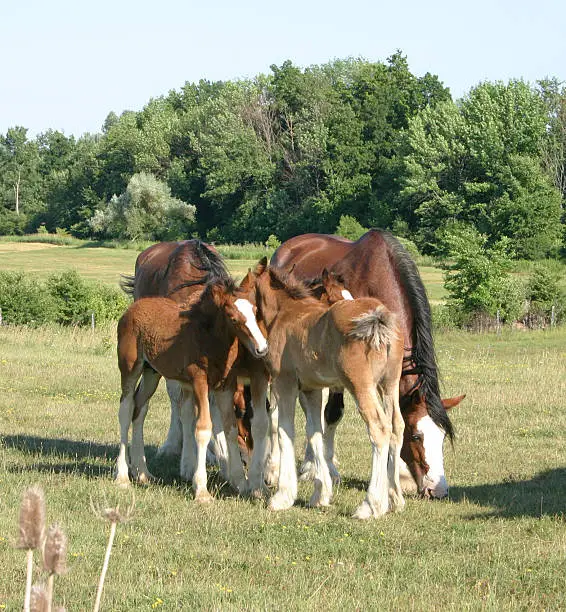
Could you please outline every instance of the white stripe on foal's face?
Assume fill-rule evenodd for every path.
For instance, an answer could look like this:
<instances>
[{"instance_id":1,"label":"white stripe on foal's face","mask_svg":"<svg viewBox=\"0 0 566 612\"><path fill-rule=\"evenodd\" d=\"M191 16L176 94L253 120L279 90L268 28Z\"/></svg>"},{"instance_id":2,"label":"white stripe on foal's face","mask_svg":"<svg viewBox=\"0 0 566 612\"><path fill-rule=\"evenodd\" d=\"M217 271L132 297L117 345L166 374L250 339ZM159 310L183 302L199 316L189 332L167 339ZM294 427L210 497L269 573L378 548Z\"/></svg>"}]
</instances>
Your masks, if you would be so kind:
<instances>
[{"instance_id":1,"label":"white stripe on foal's face","mask_svg":"<svg viewBox=\"0 0 566 612\"><path fill-rule=\"evenodd\" d=\"M259 328L253 310L252 304L247 299L239 298L233 303L246 319L246 325L252 336L257 346L257 351L264 354L267 350L267 342Z\"/></svg>"},{"instance_id":2,"label":"white stripe on foal's face","mask_svg":"<svg viewBox=\"0 0 566 612\"><path fill-rule=\"evenodd\" d=\"M344 300L354 300L353 296L352 295L348 290L344 289L341 292L342 296Z\"/></svg>"},{"instance_id":3,"label":"white stripe on foal's face","mask_svg":"<svg viewBox=\"0 0 566 612\"><path fill-rule=\"evenodd\" d=\"M445 434L433 421L428 415L418 420L416 428L423 436L423 442L425 454L425 460L429 467L429 471L424 477L424 487L429 490L432 497L440 498L445 497L448 493L448 487L444 472L443 457L443 443Z\"/></svg>"}]
</instances>

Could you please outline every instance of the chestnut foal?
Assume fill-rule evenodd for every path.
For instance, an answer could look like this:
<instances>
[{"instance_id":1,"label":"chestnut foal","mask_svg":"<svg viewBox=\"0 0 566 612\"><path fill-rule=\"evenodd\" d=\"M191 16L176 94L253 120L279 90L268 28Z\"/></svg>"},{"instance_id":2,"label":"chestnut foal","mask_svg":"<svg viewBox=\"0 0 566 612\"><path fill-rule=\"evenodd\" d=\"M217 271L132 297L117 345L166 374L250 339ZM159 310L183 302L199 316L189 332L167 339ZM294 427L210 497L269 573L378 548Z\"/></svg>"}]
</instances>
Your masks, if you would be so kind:
<instances>
[{"instance_id":1,"label":"chestnut foal","mask_svg":"<svg viewBox=\"0 0 566 612\"><path fill-rule=\"evenodd\" d=\"M267 364L272 378L272 386L279 408L280 471L277 491L270 500L269 508L273 510L287 509L293 505L297 495L297 477L294 448L294 418L296 398L301 389L312 425L309 433L315 461L315 487L310 502L312 506L328 506L332 496L332 481L324 452L322 436L322 388L330 386L346 387L352 394L367 428L373 451L371 476L366 498L354 513L354 517L364 519L380 516L389 510L400 511L405 506L399 479L399 464L404 425L399 405L399 383L403 358L403 341L396 318L376 299L343 300L329 307L313 297L305 285L288 274L265 265L262 260L256 268L256 299L258 314L268 330Z\"/></svg>"},{"instance_id":2,"label":"chestnut foal","mask_svg":"<svg viewBox=\"0 0 566 612\"><path fill-rule=\"evenodd\" d=\"M212 427L208 396L209 388L214 390L217 403L221 411L228 444L228 475L230 483L239 490L245 489L246 481L238 450L233 405L233 398L236 382L232 367L238 355L238 339L257 359L267 353L267 343L258 326L254 314L254 308L248 299L249 287L238 289L231 280L225 279L209 283L186 311L181 310L178 304L167 298L143 298L133 303L121 318L118 325L118 362L121 374L122 391L119 414L121 441L117 467L116 480L120 483L128 483L127 447L129 427L132 422L131 469L137 481L146 482L152 477L147 470L143 438L143 421L147 412L149 400L154 393L161 377L177 381L183 386L183 403L194 403L196 418L194 434L197 448L196 468L192 480L196 500L204 502L212 499L207 489L206 466L206 450L211 437Z\"/></svg>"}]
</instances>

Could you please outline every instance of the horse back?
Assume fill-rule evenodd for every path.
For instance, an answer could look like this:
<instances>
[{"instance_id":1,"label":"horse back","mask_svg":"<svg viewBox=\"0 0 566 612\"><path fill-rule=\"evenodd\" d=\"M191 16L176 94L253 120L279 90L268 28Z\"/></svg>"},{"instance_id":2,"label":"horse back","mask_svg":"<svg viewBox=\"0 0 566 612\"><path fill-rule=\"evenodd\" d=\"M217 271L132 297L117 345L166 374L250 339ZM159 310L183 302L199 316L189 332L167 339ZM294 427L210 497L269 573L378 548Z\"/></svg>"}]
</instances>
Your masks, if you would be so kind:
<instances>
[{"instance_id":1,"label":"horse back","mask_svg":"<svg viewBox=\"0 0 566 612\"><path fill-rule=\"evenodd\" d=\"M153 245L140 253L136 261L133 288L133 295L135 300L145 297L160 296L169 296L178 303L182 303L188 300L191 295L203 288L198 285L184 286L176 291L181 286L196 281L203 280L207 273L201 268L201 263L195 251L196 240L185 240L173 242L164 242ZM208 247L215 252L214 247Z\"/></svg>"}]
</instances>

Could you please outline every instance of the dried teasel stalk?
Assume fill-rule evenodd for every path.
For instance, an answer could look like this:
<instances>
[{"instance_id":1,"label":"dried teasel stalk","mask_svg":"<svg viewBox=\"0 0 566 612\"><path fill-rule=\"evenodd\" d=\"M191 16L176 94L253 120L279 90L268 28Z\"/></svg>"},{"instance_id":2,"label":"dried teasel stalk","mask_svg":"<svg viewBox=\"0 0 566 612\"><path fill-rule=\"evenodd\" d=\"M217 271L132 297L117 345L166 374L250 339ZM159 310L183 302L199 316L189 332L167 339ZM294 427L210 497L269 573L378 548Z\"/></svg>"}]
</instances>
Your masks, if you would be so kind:
<instances>
[{"instance_id":1,"label":"dried teasel stalk","mask_svg":"<svg viewBox=\"0 0 566 612\"><path fill-rule=\"evenodd\" d=\"M43 540L45 525L45 502L43 490L38 486L31 486L24 493L20 510L19 525L19 538L17 547L21 549L32 550L40 548Z\"/></svg>"},{"instance_id":2,"label":"dried teasel stalk","mask_svg":"<svg viewBox=\"0 0 566 612\"><path fill-rule=\"evenodd\" d=\"M50 608L47 591L43 586L39 585L34 585L31 590L30 612L48 612Z\"/></svg>"},{"instance_id":3,"label":"dried teasel stalk","mask_svg":"<svg viewBox=\"0 0 566 612\"><path fill-rule=\"evenodd\" d=\"M26 577L26 586L24 602L24 612L30 611L32 586L33 564L33 550L41 548L45 527L45 500L43 490L38 486L31 486L24 492L20 509L19 526L19 536L17 547L26 550L27 554L26 564L27 568Z\"/></svg>"},{"instance_id":4,"label":"dried teasel stalk","mask_svg":"<svg viewBox=\"0 0 566 612\"><path fill-rule=\"evenodd\" d=\"M66 572L67 540L66 535L58 524L53 524L48 529L43 551L43 559L44 569L50 574L60 575Z\"/></svg>"}]
</instances>

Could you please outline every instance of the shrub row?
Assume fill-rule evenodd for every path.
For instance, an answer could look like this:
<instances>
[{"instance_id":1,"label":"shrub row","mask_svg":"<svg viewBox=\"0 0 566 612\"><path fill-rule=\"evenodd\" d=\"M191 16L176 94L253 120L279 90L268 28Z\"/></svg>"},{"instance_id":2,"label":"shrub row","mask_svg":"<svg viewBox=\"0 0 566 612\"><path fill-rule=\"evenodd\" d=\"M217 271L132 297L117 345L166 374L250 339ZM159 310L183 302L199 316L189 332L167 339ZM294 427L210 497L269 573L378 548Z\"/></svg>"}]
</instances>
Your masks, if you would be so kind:
<instances>
[{"instance_id":1,"label":"shrub row","mask_svg":"<svg viewBox=\"0 0 566 612\"><path fill-rule=\"evenodd\" d=\"M46 323L57 323L67 325L90 325L92 312L97 323L118 319L129 304L129 298L119 289L97 282L84 280L74 269L65 272L53 274L43 282L22 272L0 272L0 305L4 324L31 325L40 325Z\"/></svg>"}]
</instances>

